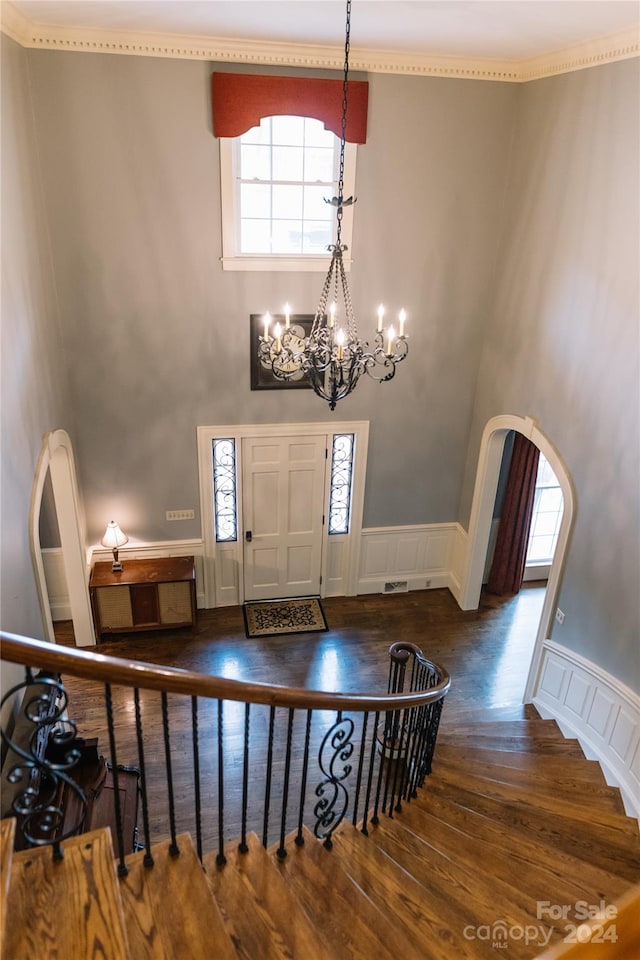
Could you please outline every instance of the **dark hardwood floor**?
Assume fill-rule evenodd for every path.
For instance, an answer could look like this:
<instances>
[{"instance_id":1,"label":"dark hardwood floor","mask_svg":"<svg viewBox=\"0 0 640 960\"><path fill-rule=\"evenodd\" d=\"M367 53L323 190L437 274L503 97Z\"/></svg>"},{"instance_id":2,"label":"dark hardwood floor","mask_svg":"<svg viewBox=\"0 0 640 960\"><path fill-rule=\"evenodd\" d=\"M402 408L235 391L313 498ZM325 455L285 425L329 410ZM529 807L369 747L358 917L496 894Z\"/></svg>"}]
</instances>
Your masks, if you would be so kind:
<instances>
[{"instance_id":1,"label":"dark hardwood floor","mask_svg":"<svg viewBox=\"0 0 640 960\"><path fill-rule=\"evenodd\" d=\"M468 708L518 707L521 702L544 597L545 584L525 584L519 595L503 598L483 593L478 611L462 612L447 589L396 594L324 599L323 604L329 629L325 632L256 639L246 638L241 607L230 607L199 611L195 630L185 629L123 635L102 641L97 648L101 653L245 680L332 691L385 692L387 678L389 645L400 639L420 646L426 656L446 666L454 679L447 703L447 714ZM74 646L71 623L56 623L57 642ZM79 693L76 706L82 705Z\"/></svg>"},{"instance_id":2,"label":"dark hardwood floor","mask_svg":"<svg viewBox=\"0 0 640 960\"><path fill-rule=\"evenodd\" d=\"M411 641L450 672L453 684L443 710L442 730L459 719L482 719L488 709L500 708L501 714L516 718L528 715L521 703L544 594L544 585L526 585L516 598L483 597L478 611L462 612L447 590L326 599L323 604L329 628L327 632L254 639L245 637L242 609L238 607L199 611L196 628L128 635L99 644L101 653L244 680L323 690L377 694L387 692L389 645L398 640ZM188 697L169 697L173 774L176 785L176 807L180 828L193 831L194 794L191 737L191 705ZM166 831L167 778L163 760L162 721L158 693L141 692L152 827ZM226 702L223 710L225 837L229 839L238 834L245 705ZM216 750L218 722L216 701L199 704L202 792L207 810L203 829L207 846L215 842L217 826L216 800L219 771ZM96 684L65 676L70 712L82 737L98 737L103 754L109 754L103 689ZM251 708L250 778L256 789L249 810L249 826L261 833L268 730L268 708ZM116 687L113 691L118 763L137 765L138 757L131 692ZM280 711L274 757L274 806L280 804L279 783L283 773L285 710ZM295 792L301 755L304 715L296 713L293 782ZM313 719L312 749L317 747L329 719L318 712ZM58 642L74 644L70 624L57 625ZM311 784L308 793L311 807L315 802Z\"/></svg>"}]
</instances>

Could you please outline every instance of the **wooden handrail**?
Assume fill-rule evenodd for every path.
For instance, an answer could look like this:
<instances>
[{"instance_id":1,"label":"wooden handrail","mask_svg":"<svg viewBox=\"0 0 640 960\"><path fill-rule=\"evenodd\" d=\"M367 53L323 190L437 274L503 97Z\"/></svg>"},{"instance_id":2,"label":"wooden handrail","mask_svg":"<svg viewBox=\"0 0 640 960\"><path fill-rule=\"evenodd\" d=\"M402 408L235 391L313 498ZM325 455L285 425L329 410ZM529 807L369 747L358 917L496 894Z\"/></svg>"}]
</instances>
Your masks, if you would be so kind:
<instances>
[{"instance_id":1,"label":"wooden handrail","mask_svg":"<svg viewBox=\"0 0 640 960\"><path fill-rule=\"evenodd\" d=\"M68 647L63 648L47 642L0 631L1 648L0 658L17 664L96 681L135 688L157 690L194 696L295 708L335 711L344 710L382 712L424 706L444 698L450 687L450 675L444 668L426 658L417 646L403 643L403 648L412 647L415 653L438 672L441 678L438 684L422 692L375 696L360 694L334 693L262 683L248 682L201 674L192 671L135 661L125 661L118 658Z\"/></svg>"}]
</instances>

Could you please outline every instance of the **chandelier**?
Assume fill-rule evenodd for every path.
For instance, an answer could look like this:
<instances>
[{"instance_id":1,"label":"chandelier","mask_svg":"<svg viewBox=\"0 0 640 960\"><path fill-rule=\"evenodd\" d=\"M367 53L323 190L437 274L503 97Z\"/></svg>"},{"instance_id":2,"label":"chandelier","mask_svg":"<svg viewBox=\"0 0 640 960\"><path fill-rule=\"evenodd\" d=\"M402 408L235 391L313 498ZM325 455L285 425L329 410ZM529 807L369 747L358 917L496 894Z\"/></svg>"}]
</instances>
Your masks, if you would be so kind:
<instances>
[{"instance_id":1,"label":"chandelier","mask_svg":"<svg viewBox=\"0 0 640 960\"><path fill-rule=\"evenodd\" d=\"M258 358L261 365L271 371L277 380L298 380L306 376L316 394L329 403L330 410L334 410L338 401L352 393L363 373L380 383L394 378L397 364L407 356L408 346L405 330L406 315L404 310L399 310L397 331L393 325L384 328L384 306L378 306L376 333L371 343L359 338L342 255L347 248L341 239L343 208L356 202L354 197L344 198L344 173L350 38L351 0L347 0L345 49L339 173L337 196L324 200L336 208L336 241L327 248L331 253L331 261L309 335L305 336L304 328L291 322L289 305L284 308L284 326L278 322L271 327L272 320L269 313L265 314L263 335L259 337Z\"/></svg>"}]
</instances>

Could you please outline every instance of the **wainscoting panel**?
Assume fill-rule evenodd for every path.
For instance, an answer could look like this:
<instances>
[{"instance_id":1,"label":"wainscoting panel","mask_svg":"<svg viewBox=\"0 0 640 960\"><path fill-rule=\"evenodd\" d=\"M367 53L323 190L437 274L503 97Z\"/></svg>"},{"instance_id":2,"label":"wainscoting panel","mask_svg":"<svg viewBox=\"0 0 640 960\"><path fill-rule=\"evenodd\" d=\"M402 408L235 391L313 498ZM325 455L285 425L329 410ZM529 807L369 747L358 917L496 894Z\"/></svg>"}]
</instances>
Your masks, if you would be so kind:
<instances>
[{"instance_id":1,"label":"wainscoting panel","mask_svg":"<svg viewBox=\"0 0 640 960\"><path fill-rule=\"evenodd\" d=\"M452 560L459 527L457 523L448 523L400 527L366 528L362 530L360 561L357 594L390 592L384 584L406 585L409 590L450 586Z\"/></svg>"},{"instance_id":2,"label":"wainscoting panel","mask_svg":"<svg viewBox=\"0 0 640 960\"><path fill-rule=\"evenodd\" d=\"M51 612L51 618L54 622L64 620L70 620L72 617L63 559L62 547L42 549L41 553Z\"/></svg>"},{"instance_id":3,"label":"wainscoting panel","mask_svg":"<svg viewBox=\"0 0 640 960\"><path fill-rule=\"evenodd\" d=\"M538 684L533 697L533 703L543 717L555 719L565 736L578 739L586 756L599 761L608 783L620 789L627 813L640 819L640 697L620 681L579 655L549 639L544 645Z\"/></svg>"}]
</instances>

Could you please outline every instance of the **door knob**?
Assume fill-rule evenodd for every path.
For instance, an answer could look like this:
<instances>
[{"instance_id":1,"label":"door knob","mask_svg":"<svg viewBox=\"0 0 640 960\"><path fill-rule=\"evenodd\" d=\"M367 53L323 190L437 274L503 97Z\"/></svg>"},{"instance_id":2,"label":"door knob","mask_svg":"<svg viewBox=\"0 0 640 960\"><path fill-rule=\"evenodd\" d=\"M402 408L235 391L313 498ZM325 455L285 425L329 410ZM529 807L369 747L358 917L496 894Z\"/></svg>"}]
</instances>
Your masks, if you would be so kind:
<instances>
[{"instance_id":1,"label":"door knob","mask_svg":"<svg viewBox=\"0 0 640 960\"><path fill-rule=\"evenodd\" d=\"M245 532L245 536L246 542L250 543L252 540L252 532L253 531L249 530Z\"/></svg>"}]
</instances>

